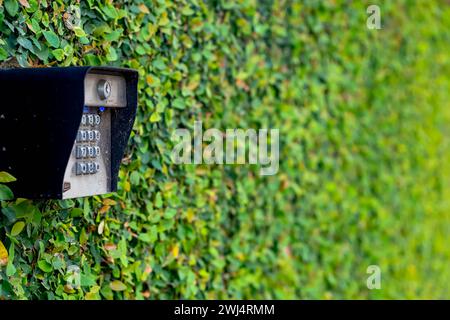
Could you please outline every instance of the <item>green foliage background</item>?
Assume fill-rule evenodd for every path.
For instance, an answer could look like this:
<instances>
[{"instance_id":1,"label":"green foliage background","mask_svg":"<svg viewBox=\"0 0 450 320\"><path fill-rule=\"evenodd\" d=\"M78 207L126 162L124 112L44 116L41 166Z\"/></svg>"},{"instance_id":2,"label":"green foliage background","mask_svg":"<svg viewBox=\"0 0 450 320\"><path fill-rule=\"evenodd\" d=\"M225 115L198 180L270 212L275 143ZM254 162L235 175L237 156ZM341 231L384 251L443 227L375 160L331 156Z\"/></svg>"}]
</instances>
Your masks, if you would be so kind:
<instances>
[{"instance_id":1,"label":"green foliage background","mask_svg":"<svg viewBox=\"0 0 450 320\"><path fill-rule=\"evenodd\" d=\"M416 0L377 1L381 8L383 30L367 30L366 25L368 1L264 0L175 0L98 1L0 0L0 59L2 67L21 66L115 65L139 69L139 112L120 176L120 189L117 194L66 201L12 200L4 177L1 188L0 240L9 252L9 262L0 269L0 298L52 299L271 298L448 298L450 293L449 140L450 58L449 51L450 9L448 1ZM170 159L173 131L179 127L192 127L195 120L202 120L205 128L280 128L281 149L279 174L261 178L257 166L175 166ZM382 289L369 291L366 286L366 267L375 264L382 268ZM80 268L80 287L77 283L73 265ZM81 24L76 20L80 8Z\"/></svg>"}]
</instances>

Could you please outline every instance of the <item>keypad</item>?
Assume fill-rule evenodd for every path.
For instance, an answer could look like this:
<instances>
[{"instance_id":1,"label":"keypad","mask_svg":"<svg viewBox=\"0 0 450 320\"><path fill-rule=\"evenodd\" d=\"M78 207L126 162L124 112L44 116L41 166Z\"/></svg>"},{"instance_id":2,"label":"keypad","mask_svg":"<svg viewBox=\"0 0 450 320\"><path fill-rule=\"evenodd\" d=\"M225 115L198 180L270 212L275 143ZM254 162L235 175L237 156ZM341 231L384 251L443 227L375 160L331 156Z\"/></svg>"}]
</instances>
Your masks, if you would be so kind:
<instances>
[{"instance_id":1,"label":"keypad","mask_svg":"<svg viewBox=\"0 0 450 320\"><path fill-rule=\"evenodd\" d=\"M99 145L101 137L99 128L102 121L101 114L90 111L88 108L82 116L80 128L77 134L74 151L76 159L77 159L75 171L77 175L87 175L94 174L100 171L100 165L97 160L101 153L101 149Z\"/></svg>"}]
</instances>

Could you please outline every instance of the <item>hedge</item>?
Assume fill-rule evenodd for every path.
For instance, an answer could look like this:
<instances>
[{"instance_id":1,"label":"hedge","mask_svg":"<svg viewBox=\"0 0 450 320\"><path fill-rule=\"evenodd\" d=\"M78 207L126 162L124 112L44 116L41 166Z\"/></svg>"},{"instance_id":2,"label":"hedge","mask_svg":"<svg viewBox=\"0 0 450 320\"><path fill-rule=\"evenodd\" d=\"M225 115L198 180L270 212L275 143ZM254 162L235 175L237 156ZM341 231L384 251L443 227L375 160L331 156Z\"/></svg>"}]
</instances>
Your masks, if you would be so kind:
<instances>
[{"instance_id":1,"label":"hedge","mask_svg":"<svg viewBox=\"0 0 450 320\"><path fill-rule=\"evenodd\" d=\"M0 242L0 299L236 299L444 298L450 295L449 202L449 133L450 65L449 52L450 7L442 0L413 0L381 1L382 30L369 30L366 25L368 1L264 0L138 0L132 1L0 0L0 67L103 65L130 67L139 70L139 112L120 174L119 190L116 194L61 201L36 201L13 198L7 182L11 180L0 167ZM278 128L280 132L280 171L274 176L260 176L258 165L175 165L170 158L176 128L192 128L195 120L202 120L204 128ZM366 267L377 264L382 270L382 290L368 290Z\"/></svg>"}]
</instances>

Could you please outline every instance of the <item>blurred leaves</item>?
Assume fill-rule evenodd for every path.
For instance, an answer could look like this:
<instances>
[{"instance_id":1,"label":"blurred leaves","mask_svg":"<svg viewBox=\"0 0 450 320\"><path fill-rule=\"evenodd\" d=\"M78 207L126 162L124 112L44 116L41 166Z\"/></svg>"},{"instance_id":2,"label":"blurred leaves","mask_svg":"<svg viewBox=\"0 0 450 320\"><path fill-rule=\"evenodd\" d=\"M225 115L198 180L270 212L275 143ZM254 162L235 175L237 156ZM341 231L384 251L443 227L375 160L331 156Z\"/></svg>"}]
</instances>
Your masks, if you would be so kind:
<instances>
[{"instance_id":1,"label":"blurred leaves","mask_svg":"<svg viewBox=\"0 0 450 320\"><path fill-rule=\"evenodd\" d=\"M382 3L383 31L365 30L367 1L163 1L102 1L98 0L24 1L4 0L0 8L0 63L7 64L13 56L22 67L38 66L107 65L133 68L139 71L139 110L130 142L123 160L117 193L67 201L35 201L13 198L14 178L0 171L0 299L48 299L233 299L400 298L446 298L449 294L448 205L448 156L449 84L448 31L450 27L450 9L437 1L402 0ZM261 177L257 166L177 166L170 161L173 131L178 128L191 128L195 120L202 120L205 128L279 128L281 137L280 170L276 176ZM382 291L367 291L365 269L372 264L379 264L385 280Z\"/></svg>"}]
</instances>

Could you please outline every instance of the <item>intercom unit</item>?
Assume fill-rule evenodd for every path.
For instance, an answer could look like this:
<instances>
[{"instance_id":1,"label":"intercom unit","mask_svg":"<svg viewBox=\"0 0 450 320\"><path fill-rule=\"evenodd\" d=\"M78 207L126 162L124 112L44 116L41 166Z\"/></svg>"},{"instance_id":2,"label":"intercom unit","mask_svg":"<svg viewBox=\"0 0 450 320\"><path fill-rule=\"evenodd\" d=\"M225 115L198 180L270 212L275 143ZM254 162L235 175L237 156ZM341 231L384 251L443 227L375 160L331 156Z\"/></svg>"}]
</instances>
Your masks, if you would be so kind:
<instances>
[{"instance_id":1,"label":"intercom unit","mask_svg":"<svg viewBox=\"0 0 450 320\"><path fill-rule=\"evenodd\" d=\"M115 191L117 187L118 172L135 118L137 105L137 89L138 75L136 70L107 67L68 67L66 68L33 68L0 70L0 90L2 101L0 105L0 171L7 171L18 179L12 186L16 197L63 199L103 194Z\"/></svg>"}]
</instances>

